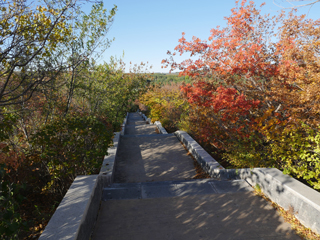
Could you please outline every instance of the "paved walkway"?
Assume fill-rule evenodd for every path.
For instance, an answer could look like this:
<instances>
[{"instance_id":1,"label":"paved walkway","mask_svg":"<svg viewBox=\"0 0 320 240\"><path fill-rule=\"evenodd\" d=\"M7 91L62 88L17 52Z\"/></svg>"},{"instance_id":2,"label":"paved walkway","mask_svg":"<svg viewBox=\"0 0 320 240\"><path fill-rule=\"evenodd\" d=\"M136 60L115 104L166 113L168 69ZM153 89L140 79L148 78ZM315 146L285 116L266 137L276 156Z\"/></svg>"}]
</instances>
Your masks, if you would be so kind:
<instances>
[{"instance_id":1,"label":"paved walkway","mask_svg":"<svg viewBox=\"0 0 320 240\"><path fill-rule=\"evenodd\" d=\"M121 137L121 141L116 161L115 182L112 186L104 189L100 211L93 235L93 239L138 240L160 240L170 239L174 240L217 239L273 239L301 239L292 232L289 224L284 222L270 204L263 199L254 195L250 186L244 180L224 181L218 181L211 179L191 179L195 174L192 158L188 156L186 151L176 137L171 134L166 135L156 134L154 125L146 124L138 113L130 113L125 131L125 135Z\"/></svg>"}]
</instances>

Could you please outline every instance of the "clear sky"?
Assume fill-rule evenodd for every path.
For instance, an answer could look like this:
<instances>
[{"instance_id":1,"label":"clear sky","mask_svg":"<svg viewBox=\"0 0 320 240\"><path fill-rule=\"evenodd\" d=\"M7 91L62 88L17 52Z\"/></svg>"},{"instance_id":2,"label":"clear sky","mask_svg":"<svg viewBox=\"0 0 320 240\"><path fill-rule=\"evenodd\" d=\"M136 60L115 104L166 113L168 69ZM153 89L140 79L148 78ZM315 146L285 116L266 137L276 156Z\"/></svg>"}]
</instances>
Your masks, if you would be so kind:
<instances>
[{"instance_id":1,"label":"clear sky","mask_svg":"<svg viewBox=\"0 0 320 240\"><path fill-rule=\"evenodd\" d=\"M168 72L170 69L161 69L161 60L167 57L167 50L173 51L178 42L182 32L186 32L186 39L189 40L194 36L204 39L208 38L210 34L210 30L218 25L222 27L226 26L225 16L229 16L231 12L230 9L236 5L234 0L165 0L104 0L105 7L110 10L114 4L118 6L118 12L116 13L115 20L108 34L109 39L115 37L115 41L111 44L110 48L106 50L102 59L108 62L111 56L121 57L124 51L123 59L127 66L131 63L136 64L147 62L153 66L151 72ZM266 5L262 8L262 13L267 13L276 14L281 8L275 5L272 0L264 1L259 0L255 1L257 7L266 1ZM300 8L298 13L308 13L308 17L315 19L320 18L320 3L316 3L312 8ZM288 7L290 5L283 0L274 0L277 4ZM309 1L300 2L299 1L294 4L305 3Z\"/></svg>"}]
</instances>

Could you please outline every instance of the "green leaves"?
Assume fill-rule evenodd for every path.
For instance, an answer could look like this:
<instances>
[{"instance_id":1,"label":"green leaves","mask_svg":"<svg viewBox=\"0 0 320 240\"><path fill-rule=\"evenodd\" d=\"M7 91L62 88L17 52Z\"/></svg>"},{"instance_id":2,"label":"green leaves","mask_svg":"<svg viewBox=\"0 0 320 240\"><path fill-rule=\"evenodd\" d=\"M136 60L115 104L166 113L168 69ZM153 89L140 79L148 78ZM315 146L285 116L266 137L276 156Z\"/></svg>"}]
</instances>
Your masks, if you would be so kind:
<instances>
[{"instance_id":1,"label":"green leaves","mask_svg":"<svg viewBox=\"0 0 320 240\"><path fill-rule=\"evenodd\" d=\"M11 183L8 178L7 169L6 165L0 164L0 211L0 235L1 239L18 239L18 234L20 229L25 225L22 221L20 214L18 212L19 206L24 198L20 194L20 190L24 187L13 183Z\"/></svg>"},{"instance_id":2,"label":"green leaves","mask_svg":"<svg viewBox=\"0 0 320 240\"><path fill-rule=\"evenodd\" d=\"M40 156L41 170L48 178L46 185L43 190L51 192L64 192L67 185L78 175L90 174L98 170L101 164L103 156L107 153L107 150L112 141L113 131L96 118L91 116L83 116L70 114L66 118L58 119L46 125L35 134L32 137L31 141L35 149Z\"/></svg>"},{"instance_id":3,"label":"green leaves","mask_svg":"<svg viewBox=\"0 0 320 240\"><path fill-rule=\"evenodd\" d=\"M139 100L143 104L149 107L150 111L149 115L152 121L161 121L162 124L169 132L177 129L180 121L184 118L188 111L188 105L186 99L183 98L180 91L180 86L177 84L168 84L161 87L160 86L150 87L146 93L140 96Z\"/></svg>"}]
</instances>

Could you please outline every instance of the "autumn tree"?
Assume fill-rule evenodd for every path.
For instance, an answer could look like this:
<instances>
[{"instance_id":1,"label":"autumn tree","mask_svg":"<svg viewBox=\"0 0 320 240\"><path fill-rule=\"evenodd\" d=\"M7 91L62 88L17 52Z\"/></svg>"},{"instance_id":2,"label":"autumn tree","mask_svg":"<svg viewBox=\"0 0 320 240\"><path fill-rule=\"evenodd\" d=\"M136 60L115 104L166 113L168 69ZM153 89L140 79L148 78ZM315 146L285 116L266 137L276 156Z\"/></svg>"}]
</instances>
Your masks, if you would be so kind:
<instances>
[{"instance_id":1,"label":"autumn tree","mask_svg":"<svg viewBox=\"0 0 320 240\"><path fill-rule=\"evenodd\" d=\"M226 156L233 164L244 167L271 166L286 169L288 173L296 174L298 169L305 169L299 176L309 180L312 185L317 182L319 169L317 153L317 142L305 139L306 143L304 150L312 155L316 159L309 162L302 158L293 160L287 157L277 157L275 146L285 142L290 143L290 134L297 134L296 129L304 133L299 137L308 136L309 128L315 130L319 124L319 81L319 37L320 21L307 19L305 15L297 16L294 10L288 13L280 12L277 16L261 15L259 10L252 2L236 1L236 7L231 10L231 15L225 18L228 27L223 28L217 27L212 29L208 40L202 40L194 36L191 41L187 41L183 33L173 53L169 52L169 58L162 61L166 66L170 66L171 70L180 69L180 75L186 75L193 78L194 84L182 87L192 107L190 113L198 133L203 141L227 151ZM194 58L178 63L173 59L175 55L188 53ZM287 144L293 152L299 150L292 146ZM312 177L308 177L308 172L313 172ZM313 138L318 134L313 131Z\"/></svg>"},{"instance_id":2,"label":"autumn tree","mask_svg":"<svg viewBox=\"0 0 320 240\"><path fill-rule=\"evenodd\" d=\"M110 19L100 3L93 4L93 11L89 14L79 13L76 20L74 15L84 1L38 1L36 6L28 1L15 1L0 1L1 16L0 21L0 127L0 188L1 194L0 209L7 209L5 213L0 215L0 234L1 238L17 237L23 222L20 214L29 218L24 224L29 224L31 231L42 231L38 226L44 226L48 215L44 216L39 210L31 219L29 212L35 213L34 205L52 209L56 203L65 194L76 174L89 174L97 171L113 137L113 127L111 122L105 117L106 113L100 118L94 114L74 110L64 118L58 117L66 111L67 103L72 101L73 92L70 95L70 69L75 68L77 80L81 77L78 70L88 68L90 59L95 58L94 54L99 47L103 46L102 41L106 33L105 29L113 18L115 10L111 13ZM23 208L18 200L26 197L25 204L29 209ZM19 192L22 182L25 186L25 190ZM70 51L70 46L74 46L75 51ZM15 214L8 217L13 210ZM73 89L77 87L78 81ZM45 195L47 199L43 201ZM45 201L46 206L42 206Z\"/></svg>"},{"instance_id":3,"label":"autumn tree","mask_svg":"<svg viewBox=\"0 0 320 240\"><path fill-rule=\"evenodd\" d=\"M89 61L96 61L106 49L110 46L111 40L107 38L107 34L113 22L117 9L116 5L109 12L109 16L107 11L103 6L103 1L92 5L91 13L87 14L77 8L72 14L72 31L68 41L66 43L61 49L63 59L67 59L68 73L64 75L66 78L68 89L67 100L65 114L67 114L69 110L75 89L77 86L77 81L80 76L80 72L89 68Z\"/></svg>"},{"instance_id":4,"label":"autumn tree","mask_svg":"<svg viewBox=\"0 0 320 240\"><path fill-rule=\"evenodd\" d=\"M0 106L9 106L7 105L22 103L30 99L33 93L39 85L47 83L56 77L56 76L64 67L51 60L50 57L56 46L64 42L70 34L70 30L67 26L67 22L69 17L68 10L75 7L77 1L69 1L61 7L60 2L52 3L45 2L37 7L28 6L27 1L15 0L13 1L1 1L1 15L0 24L1 28L0 39L1 50L0 55Z\"/></svg>"},{"instance_id":5,"label":"autumn tree","mask_svg":"<svg viewBox=\"0 0 320 240\"><path fill-rule=\"evenodd\" d=\"M170 132L177 130L178 128L182 129L186 128L184 119L187 114L188 110L188 105L186 99L184 99L180 90L180 84L176 83L168 83L163 85L159 85L149 86L148 91L144 94L139 97L139 102L150 108L150 112L149 116L152 122L161 121L162 125Z\"/></svg>"}]
</instances>

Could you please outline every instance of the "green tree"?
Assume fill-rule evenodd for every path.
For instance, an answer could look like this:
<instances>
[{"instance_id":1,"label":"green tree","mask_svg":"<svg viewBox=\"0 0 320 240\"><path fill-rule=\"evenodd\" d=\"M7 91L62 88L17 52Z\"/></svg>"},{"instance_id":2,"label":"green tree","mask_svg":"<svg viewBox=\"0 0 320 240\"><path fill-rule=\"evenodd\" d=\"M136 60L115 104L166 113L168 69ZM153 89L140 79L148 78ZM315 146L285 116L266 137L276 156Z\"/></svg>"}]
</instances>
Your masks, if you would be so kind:
<instances>
[{"instance_id":1,"label":"green tree","mask_svg":"<svg viewBox=\"0 0 320 240\"><path fill-rule=\"evenodd\" d=\"M109 29L113 22L117 9L116 5L107 15L107 10L103 6L103 2L100 2L92 5L91 11L88 15L78 9L73 13L72 26L72 32L69 40L62 49L64 53L63 57L68 60L68 73L66 74L68 91L65 111L65 115L68 113L72 100L75 88L77 87L77 82L81 71L89 68L89 60L94 61L98 59L101 55L109 46L112 41L106 37Z\"/></svg>"},{"instance_id":2,"label":"green tree","mask_svg":"<svg viewBox=\"0 0 320 240\"><path fill-rule=\"evenodd\" d=\"M0 106L3 106L22 103L30 99L32 95L39 85L45 84L51 81L63 69L63 65L57 65L55 61L50 61L50 57L57 45L66 41L71 32L66 23L70 17L67 11L76 5L76 1L69 1L61 8L58 0L56 3L50 3L46 1L39 3L41 4L34 8L27 6L27 2L22 0L16 0L10 1L0 0L0 9L1 13L0 22L0 45L1 49L0 56Z\"/></svg>"}]
</instances>

